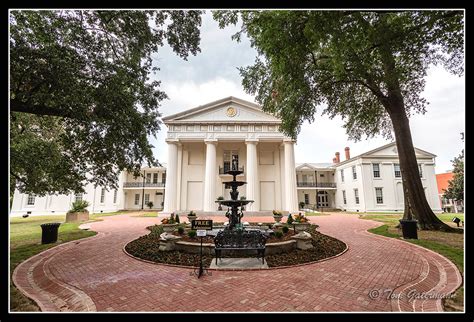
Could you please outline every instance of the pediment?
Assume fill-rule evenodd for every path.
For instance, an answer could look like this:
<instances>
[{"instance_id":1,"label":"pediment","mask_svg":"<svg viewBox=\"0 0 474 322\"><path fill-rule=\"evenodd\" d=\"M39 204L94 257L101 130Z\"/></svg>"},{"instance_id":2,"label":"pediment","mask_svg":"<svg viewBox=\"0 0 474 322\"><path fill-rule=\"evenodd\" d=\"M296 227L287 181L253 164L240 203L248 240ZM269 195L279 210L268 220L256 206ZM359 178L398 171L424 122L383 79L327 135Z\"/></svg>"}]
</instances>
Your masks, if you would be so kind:
<instances>
[{"instance_id":1,"label":"pediment","mask_svg":"<svg viewBox=\"0 0 474 322\"><path fill-rule=\"evenodd\" d=\"M312 166L305 163L303 164L302 164L296 167L296 170L299 171L313 171L315 168Z\"/></svg>"},{"instance_id":2,"label":"pediment","mask_svg":"<svg viewBox=\"0 0 474 322\"><path fill-rule=\"evenodd\" d=\"M184 111L180 113L164 117L163 120L166 124L173 123L226 123L230 122L243 123L281 123L281 120L270 114L262 111L261 107L256 104L232 97L227 98Z\"/></svg>"},{"instance_id":3,"label":"pediment","mask_svg":"<svg viewBox=\"0 0 474 322\"><path fill-rule=\"evenodd\" d=\"M396 143L392 143L374 150L368 152L363 155L365 157L398 157L398 152L397 148ZM419 149L415 147L415 153L417 158L431 158L435 157L435 155L426 151Z\"/></svg>"}]
</instances>

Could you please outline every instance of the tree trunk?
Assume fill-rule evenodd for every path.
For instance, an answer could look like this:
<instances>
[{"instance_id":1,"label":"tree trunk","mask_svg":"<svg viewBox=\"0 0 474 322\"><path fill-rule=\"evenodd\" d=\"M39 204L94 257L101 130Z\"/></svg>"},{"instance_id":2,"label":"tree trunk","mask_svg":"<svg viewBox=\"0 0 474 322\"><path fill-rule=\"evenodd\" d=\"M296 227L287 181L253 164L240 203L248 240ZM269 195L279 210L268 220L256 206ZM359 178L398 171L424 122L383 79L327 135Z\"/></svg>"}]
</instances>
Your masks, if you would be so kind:
<instances>
[{"instance_id":1,"label":"tree trunk","mask_svg":"<svg viewBox=\"0 0 474 322\"><path fill-rule=\"evenodd\" d=\"M433 212L427 201L421 180L414 148L412 140L408 117L406 115L403 102L394 103L392 100L389 113L391 118L395 134L403 185L405 200L405 208L404 219L410 219L411 216L418 220L419 227L423 230L431 230L454 231L455 229L442 222Z\"/></svg>"}]
</instances>

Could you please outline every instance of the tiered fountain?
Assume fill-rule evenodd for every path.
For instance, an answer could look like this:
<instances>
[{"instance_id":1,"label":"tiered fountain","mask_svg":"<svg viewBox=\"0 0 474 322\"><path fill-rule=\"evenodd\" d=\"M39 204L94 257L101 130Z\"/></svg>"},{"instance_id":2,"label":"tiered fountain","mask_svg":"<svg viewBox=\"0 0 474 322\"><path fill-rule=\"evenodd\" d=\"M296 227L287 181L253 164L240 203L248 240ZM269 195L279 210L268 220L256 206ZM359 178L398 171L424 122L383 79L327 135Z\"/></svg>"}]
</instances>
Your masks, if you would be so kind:
<instances>
[{"instance_id":1,"label":"tiered fountain","mask_svg":"<svg viewBox=\"0 0 474 322\"><path fill-rule=\"evenodd\" d=\"M215 202L221 203L222 205L230 207L230 211L226 212L226 216L229 220L229 224L225 229L234 229L236 225L241 223L241 219L243 215L242 207L254 201L252 200L238 200L239 193L237 187L247 183L243 181L237 181L236 176L244 172L239 170L238 171L237 160L233 158L231 170L224 172L233 176L233 180L223 183L230 185L232 189L230 193L231 197L231 200L220 200Z\"/></svg>"}]
</instances>

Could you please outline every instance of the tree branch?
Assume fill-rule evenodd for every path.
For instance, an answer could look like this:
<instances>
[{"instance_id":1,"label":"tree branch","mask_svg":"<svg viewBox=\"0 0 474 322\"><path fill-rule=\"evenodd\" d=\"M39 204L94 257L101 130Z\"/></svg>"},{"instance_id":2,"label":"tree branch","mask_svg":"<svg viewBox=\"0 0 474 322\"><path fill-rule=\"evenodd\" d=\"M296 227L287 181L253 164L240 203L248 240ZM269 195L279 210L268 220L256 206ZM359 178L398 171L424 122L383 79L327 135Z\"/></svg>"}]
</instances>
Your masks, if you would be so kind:
<instances>
[{"instance_id":1,"label":"tree branch","mask_svg":"<svg viewBox=\"0 0 474 322\"><path fill-rule=\"evenodd\" d=\"M45 116L55 116L68 118L75 119L80 119L77 114L70 111L66 111L62 109L58 109L44 105L27 104L23 102L19 101L15 99L10 99L10 110L14 112L19 112Z\"/></svg>"}]
</instances>

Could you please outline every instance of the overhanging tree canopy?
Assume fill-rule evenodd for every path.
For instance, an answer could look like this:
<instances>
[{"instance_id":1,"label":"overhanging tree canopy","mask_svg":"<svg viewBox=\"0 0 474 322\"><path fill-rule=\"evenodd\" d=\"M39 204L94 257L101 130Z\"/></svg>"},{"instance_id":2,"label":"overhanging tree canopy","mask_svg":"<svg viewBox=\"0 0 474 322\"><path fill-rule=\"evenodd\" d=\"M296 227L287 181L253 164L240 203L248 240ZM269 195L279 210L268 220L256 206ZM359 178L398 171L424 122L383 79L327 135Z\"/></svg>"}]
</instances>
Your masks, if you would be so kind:
<instances>
[{"instance_id":1,"label":"overhanging tree canopy","mask_svg":"<svg viewBox=\"0 0 474 322\"><path fill-rule=\"evenodd\" d=\"M407 207L405 217L415 216L422 229L451 229L434 215L426 199L420 177L410 131L408 118L413 113L424 113L427 103L421 96L424 87L427 68L433 64L441 64L452 73L459 75L463 73L464 16L462 11L301 11L214 11L214 17L222 28L229 24L236 24L240 16L243 29L233 37L238 40L242 33L246 33L259 54L254 65L240 69L244 87L250 94L256 94L256 99L264 109L281 117L283 131L295 138L304 120L313 121L318 108L331 117L342 115L347 133L351 139L360 140L364 134L368 137L381 134L388 138L396 137Z\"/></svg>"},{"instance_id":2,"label":"overhanging tree canopy","mask_svg":"<svg viewBox=\"0 0 474 322\"><path fill-rule=\"evenodd\" d=\"M186 60L189 54L199 53L201 11L125 11L56 10L52 11L14 11L10 12L10 145L11 179L22 192L35 194L81 192L85 182L92 182L98 185L116 187L116 179L121 170L126 169L138 175L141 165L156 163L147 136L156 134L159 129L159 103L168 96L159 89L160 82L150 78L152 70L152 56L166 41L177 55Z\"/></svg>"}]
</instances>

